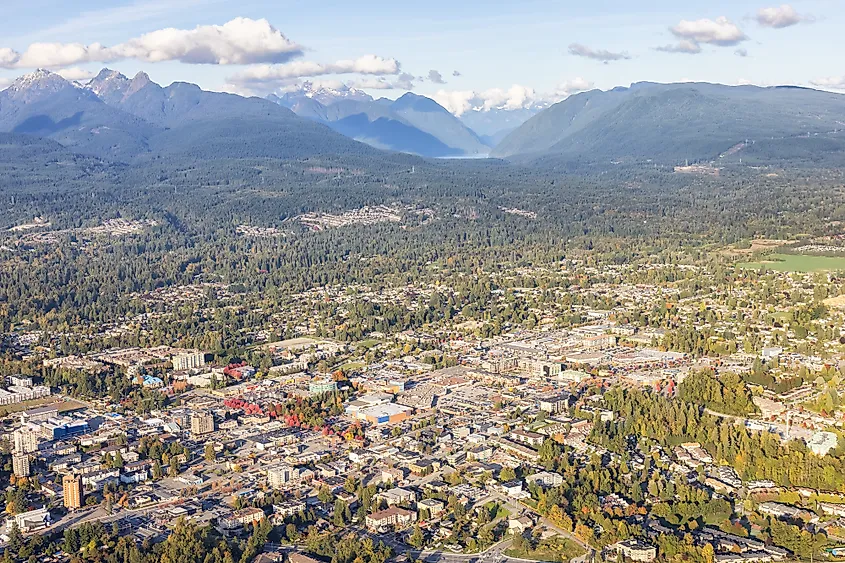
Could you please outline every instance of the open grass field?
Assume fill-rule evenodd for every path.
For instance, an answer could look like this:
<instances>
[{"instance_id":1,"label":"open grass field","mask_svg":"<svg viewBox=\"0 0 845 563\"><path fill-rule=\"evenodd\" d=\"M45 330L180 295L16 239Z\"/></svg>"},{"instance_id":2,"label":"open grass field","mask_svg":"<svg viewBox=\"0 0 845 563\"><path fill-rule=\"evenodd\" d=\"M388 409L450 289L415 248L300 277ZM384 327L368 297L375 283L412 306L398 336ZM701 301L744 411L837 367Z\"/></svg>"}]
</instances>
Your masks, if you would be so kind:
<instances>
[{"instance_id":1,"label":"open grass field","mask_svg":"<svg viewBox=\"0 0 845 563\"><path fill-rule=\"evenodd\" d=\"M845 270L845 257L814 256L810 255L776 254L767 255L762 261L739 263L738 267L744 269L765 269L784 272L800 272L802 273L841 270Z\"/></svg>"},{"instance_id":2,"label":"open grass field","mask_svg":"<svg viewBox=\"0 0 845 563\"><path fill-rule=\"evenodd\" d=\"M584 550L577 544L573 541L565 538L556 537L540 541L535 549L524 549L520 550L511 548L504 552L506 556L537 561L545 561L549 562L556 561L567 561L580 556L584 554Z\"/></svg>"},{"instance_id":3,"label":"open grass field","mask_svg":"<svg viewBox=\"0 0 845 563\"><path fill-rule=\"evenodd\" d=\"M373 339L365 339L354 344L356 348L368 349L376 346L381 343L381 340Z\"/></svg>"},{"instance_id":4,"label":"open grass field","mask_svg":"<svg viewBox=\"0 0 845 563\"><path fill-rule=\"evenodd\" d=\"M494 515L493 514L493 519L506 518L510 516L510 512L504 505L491 501L484 506L491 512L495 507L496 511Z\"/></svg>"},{"instance_id":5,"label":"open grass field","mask_svg":"<svg viewBox=\"0 0 845 563\"><path fill-rule=\"evenodd\" d=\"M749 247L739 248L736 245L732 245L721 252L727 256L740 257L745 256L749 256L756 252L772 251L778 247L788 244L791 241L772 239L755 239L750 242Z\"/></svg>"}]
</instances>

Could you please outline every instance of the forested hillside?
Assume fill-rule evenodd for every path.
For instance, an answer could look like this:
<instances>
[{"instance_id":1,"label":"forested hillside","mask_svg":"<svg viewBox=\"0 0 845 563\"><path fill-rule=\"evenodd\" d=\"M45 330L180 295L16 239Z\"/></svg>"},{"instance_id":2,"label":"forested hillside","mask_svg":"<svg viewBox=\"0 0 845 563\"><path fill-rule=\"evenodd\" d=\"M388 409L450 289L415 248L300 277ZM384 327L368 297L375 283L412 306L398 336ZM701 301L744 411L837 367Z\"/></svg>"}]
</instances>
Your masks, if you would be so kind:
<instances>
[{"instance_id":1,"label":"forested hillside","mask_svg":"<svg viewBox=\"0 0 845 563\"><path fill-rule=\"evenodd\" d=\"M576 162L606 163L610 161L639 162L653 161L668 164L701 161L719 160L721 155L743 157L743 151L735 148L746 143L777 144L779 155L788 159L793 152L800 154L806 151L801 137L825 139L826 151L840 151L843 136L841 123L845 120L845 96L803 88L774 87L764 88L749 86L732 87L712 84L663 84L639 83L627 88L618 88L605 92L596 90L575 95L539 113L505 138L493 151L492 155L525 160L540 160L549 164ZM756 150L755 155L759 157L764 153Z\"/></svg>"}]
</instances>

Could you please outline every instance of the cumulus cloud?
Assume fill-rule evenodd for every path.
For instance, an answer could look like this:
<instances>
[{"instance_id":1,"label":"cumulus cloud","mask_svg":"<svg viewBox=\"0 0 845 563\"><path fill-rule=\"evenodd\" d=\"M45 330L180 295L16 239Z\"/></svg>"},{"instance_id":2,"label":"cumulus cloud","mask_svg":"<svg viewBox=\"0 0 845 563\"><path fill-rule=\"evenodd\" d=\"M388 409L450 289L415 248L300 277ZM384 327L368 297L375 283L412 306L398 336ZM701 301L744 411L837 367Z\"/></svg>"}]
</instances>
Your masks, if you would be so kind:
<instances>
[{"instance_id":1,"label":"cumulus cloud","mask_svg":"<svg viewBox=\"0 0 845 563\"><path fill-rule=\"evenodd\" d=\"M701 47L697 42L688 40L682 40L675 44L662 46L655 48L659 51L670 53L697 54L701 52Z\"/></svg>"},{"instance_id":2,"label":"cumulus cloud","mask_svg":"<svg viewBox=\"0 0 845 563\"><path fill-rule=\"evenodd\" d=\"M592 82L580 77L576 77L576 78L562 82L557 87L555 91L556 96L560 99L563 99L576 93L586 91L592 89L594 85Z\"/></svg>"},{"instance_id":3,"label":"cumulus cloud","mask_svg":"<svg viewBox=\"0 0 845 563\"><path fill-rule=\"evenodd\" d=\"M441 74L441 73L436 70L430 70L428 74L428 80L436 84L446 84L446 83Z\"/></svg>"},{"instance_id":4,"label":"cumulus cloud","mask_svg":"<svg viewBox=\"0 0 845 563\"><path fill-rule=\"evenodd\" d=\"M58 74L67 80L74 81L83 81L92 79L96 75L92 72L78 67L69 67L67 68L56 70L56 74Z\"/></svg>"},{"instance_id":5,"label":"cumulus cloud","mask_svg":"<svg viewBox=\"0 0 845 563\"><path fill-rule=\"evenodd\" d=\"M812 85L822 89L841 90L845 90L845 76L839 76L837 77L827 77L818 79L811 81Z\"/></svg>"},{"instance_id":6,"label":"cumulus cloud","mask_svg":"<svg viewBox=\"0 0 845 563\"><path fill-rule=\"evenodd\" d=\"M738 45L748 39L744 32L726 17L722 16L715 19L683 20L676 25L669 28L671 33L678 39L678 43L657 47L656 50L671 53L696 54L701 53L701 43L725 47Z\"/></svg>"},{"instance_id":7,"label":"cumulus cloud","mask_svg":"<svg viewBox=\"0 0 845 563\"><path fill-rule=\"evenodd\" d=\"M744 48L740 48L735 51L735 55L736 55L743 58L748 56L748 50Z\"/></svg>"},{"instance_id":8,"label":"cumulus cloud","mask_svg":"<svg viewBox=\"0 0 845 563\"><path fill-rule=\"evenodd\" d=\"M569 44L568 50L571 55L578 56L600 61L607 63L611 61L624 60L632 58L625 52L613 52L602 49L594 49L585 45L577 43Z\"/></svg>"},{"instance_id":9,"label":"cumulus cloud","mask_svg":"<svg viewBox=\"0 0 845 563\"><path fill-rule=\"evenodd\" d=\"M812 16L802 15L797 12L791 5L784 4L780 6L762 8L757 12L756 19L757 23L762 26L778 29L789 27L804 22L808 22L813 20Z\"/></svg>"},{"instance_id":10,"label":"cumulus cloud","mask_svg":"<svg viewBox=\"0 0 845 563\"><path fill-rule=\"evenodd\" d=\"M748 39L744 32L735 24L722 15L715 20L707 19L701 19L693 21L683 20L669 29L680 41L684 40L721 46L734 46Z\"/></svg>"},{"instance_id":11,"label":"cumulus cloud","mask_svg":"<svg viewBox=\"0 0 845 563\"><path fill-rule=\"evenodd\" d=\"M299 61L278 65L257 65L251 66L229 78L229 82L235 84L273 84L296 78L311 77L340 74L391 75L396 75L401 71L401 64L393 58L384 58L373 55L366 55L353 60L343 60L332 63L320 63L308 61Z\"/></svg>"},{"instance_id":12,"label":"cumulus cloud","mask_svg":"<svg viewBox=\"0 0 845 563\"><path fill-rule=\"evenodd\" d=\"M488 111L496 109L510 110L525 109L543 107L561 100L575 93L592 88L592 83L582 78L576 78L559 84L554 92L542 94L529 87L516 84L507 89L495 88L483 91L457 91L439 90L433 97L439 104L454 114L459 116L469 111Z\"/></svg>"},{"instance_id":13,"label":"cumulus cloud","mask_svg":"<svg viewBox=\"0 0 845 563\"><path fill-rule=\"evenodd\" d=\"M0 48L0 67L5 68L12 68L19 59L20 57L19 53L9 48Z\"/></svg>"},{"instance_id":14,"label":"cumulus cloud","mask_svg":"<svg viewBox=\"0 0 845 563\"><path fill-rule=\"evenodd\" d=\"M0 77L0 90L4 90L5 89L13 83L14 79L10 78L2 77Z\"/></svg>"},{"instance_id":15,"label":"cumulus cloud","mask_svg":"<svg viewBox=\"0 0 845 563\"><path fill-rule=\"evenodd\" d=\"M98 43L87 45L77 43L33 43L22 53L6 48L0 48L0 68L55 68L91 62L107 63L125 59L134 59L147 62L177 61L190 64L215 64L219 65L287 62L303 53L302 47L290 40L265 19L236 18L224 24L200 26L190 30L170 28L153 31L109 48Z\"/></svg>"},{"instance_id":16,"label":"cumulus cloud","mask_svg":"<svg viewBox=\"0 0 845 563\"><path fill-rule=\"evenodd\" d=\"M454 77L458 77L462 76L462 73L457 70L455 70L452 72L452 76Z\"/></svg>"},{"instance_id":17,"label":"cumulus cloud","mask_svg":"<svg viewBox=\"0 0 845 563\"><path fill-rule=\"evenodd\" d=\"M415 77L408 73L400 73L393 85L395 89L408 90L412 90L414 87L414 81Z\"/></svg>"}]
</instances>

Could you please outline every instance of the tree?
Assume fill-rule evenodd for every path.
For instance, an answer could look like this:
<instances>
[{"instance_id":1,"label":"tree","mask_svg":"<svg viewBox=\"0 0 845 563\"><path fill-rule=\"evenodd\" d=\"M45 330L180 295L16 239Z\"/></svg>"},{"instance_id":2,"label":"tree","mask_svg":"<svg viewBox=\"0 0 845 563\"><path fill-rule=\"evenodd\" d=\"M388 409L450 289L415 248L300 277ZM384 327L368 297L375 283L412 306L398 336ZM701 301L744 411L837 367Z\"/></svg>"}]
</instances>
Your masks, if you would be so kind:
<instances>
[{"instance_id":1,"label":"tree","mask_svg":"<svg viewBox=\"0 0 845 563\"><path fill-rule=\"evenodd\" d=\"M419 525L415 525L412 533L409 539L409 544L414 547L419 548L423 546L424 540L424 536L421 529Z\"/></svg>"},{"instance_id":2,"label":"tree","mask_svg":"<svg viewBox=\"0 0 845 563\"><path fill-rule=\"evenodd\" d=\"M346 525L347 521L345 515L349 510L348 504L341 499L336 499L334 507L333 522L335 526L342 527Z\"/></svg>"},{"instance_id":3,"label":"tree","mask_svg":"<svg viewBox=\"0 0 845 563\"><path fill-rule=\"evenodd\" d=\"M213 443L206 443L204 450L204 459L208 462L214 462L216 459L216 452Z\"/></svg>"},{"instance_id":4,"label":"tree","mask_svg":"<svg viewBox=\"0 0 845 563\"><path fill-rule=\"evenodd\" d=\"M333 496L331 490L326 487L321 487L318 493L318 500L324 504L328 504L332 500Z\"/></svg>"},{"instance_id":5,"label":"tree","mask_svg":"<svg viewBox=\"0 0 845 563\"><path fill-rule=\"evenodd\" d=\"M344 490L348 493L352 494L355 493L358 487L358 483L354 476L349 475L346 480L344 484Z\"/></svg>"},{"instance_id":6,"label":"tree","mask_svg":"<svg viewBox=\"0 0 845 563\"><path fill-rule=\"evenodd\" d=\"M175 477L179 475L180 465L178 459L174 455L170 460L168 472L168 476Z\"/></svg>"},{"instance_id":7,"label":"tree","mask_svg":"<svg viewBox=\"0 0 845 563\"><path fill-rule=\"evenodd\" d=\"M500 472L499 477L500 482L508 482L516 479L516 473L513 468L508 467L504 467Z\"/></svg>"}]
</instances>

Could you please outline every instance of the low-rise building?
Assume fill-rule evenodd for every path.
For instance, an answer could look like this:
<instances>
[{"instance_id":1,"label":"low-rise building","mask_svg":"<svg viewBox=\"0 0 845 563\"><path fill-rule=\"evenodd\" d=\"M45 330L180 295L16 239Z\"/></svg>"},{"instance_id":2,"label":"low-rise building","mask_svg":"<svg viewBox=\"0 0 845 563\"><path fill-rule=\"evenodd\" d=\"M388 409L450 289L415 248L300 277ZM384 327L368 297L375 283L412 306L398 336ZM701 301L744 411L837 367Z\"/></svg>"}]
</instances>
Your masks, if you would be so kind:
<instances>
[{"instance_id":1,"label":"low-rise building","mask_svg":"<svg viewBox=\"0 0 845 563\"><path fill-rule=\"evenodd\" d=\"M636 562L644 563L648 563L656 559L657 553L656 547L643 541L636 539L629 539L616 543L608 548L614 550L619 554Z\"/></svg>"},{"instance_id":2,"label":"low-rise building","mask_svg":"<svg viewBox=\"0 0 845 563\"><path fill-rule=\"evenodd\" d=\"M285 464L278 464L267 469L267 475L270 486L274 488L280 488L290 483L300 480L300 472L298 468Z\"/></svg>"},{"instance_id":3,"label":"low-rise building","mask_svg":"<svg viewBox=\"0 0 845 563\"><path fill-rule=\"evenodd\" d=\"M416 495L413 491L397 487L378 493L375 498L380 501L384 501L388 506L401 505L411 506L416 500Z\"/></svg>"},{"instance_id":4,"label":"low-rise building","mask_svg":"<svg viewBox=\"0 0 845 563\"><path fill-rule=\"evenodd\" d=\"M536 449L540 447L543 443L545 436L541 434L521 429L514 429L509 435L510 439Z\"/></svg>"},{"instance_id":5,"label":"low-rise building","mask_svg":"<svg viewBox=\"0 0 845 563\"><path fill-rule=\"evenodd\" d=\"M554 395L547 396L539 399L539 407L542 411L553 414L567 410L569 406L570 396L567 392Z\"/></svg>"},{"instance_id":6,"label":"low-rise building","mask_svg":"<svg viewBox=\"0 0 845 563\"><path fill-rule=\"evenodd\" d=\"M826 456L830 451L836 447L838 443L838 439L836 433L825 431L816 432L807 443L808 449L818 456Z\"/></svg>"},{"instance_id":7,"label":"low-rise building","mask_svg":"<svg viewBox=\"0 0 845 563\"><path fill-rule=\"evenodd\" d=\"M525 478L526 482L531 483L535 483L540 486L546 488L560 486L563 482L563 478L560 474L552 472L543 471L530 475Z\"/></svg>"},{"instance_id":8,"label":"low-rise building","mask_svg":"<svg viewBox=\"0 0 845 563\"><path fill-rule=\"evenodd\" d=\"M265 513L261 509L253 507L248 507L233 513L220 519L220 526L224 529L231 530L257 523L261 521L265 517Z\"/></svg>"},{"instance_id":9,"label":"low-rise building","mask_svg":"<svg viewBox=\"0 0 845 563\"><path fill-rule=\"evenodd\" d=\"M377 531L386 528L392 528L398 530L406 528L412 524L416 519L416 512L404 509L397 506L393 506L383 510L367 515L365 519L367 528L373 531Z\"/></svg>"},{"instance_id":10,"label":"low-rise building","mask_svg":"<svg viewBox=\"0 0 845 563\"><path fill-rule=\"evenodd\" d=\"M437 499L432 498L420 500L417 504L419 510L427 509L431 518L438 518L445 510L445 503Z\"/></svg>"},{"instance_id":11,"label":"low-rise building","mask_svg":"<svg viewBox=\"0 0 845 563\"><path fill-rule=\"evenodd\" d=\"M50 523L50 516L47 508L40 508L34 510L14 515L7 520L7 533L11 531L15 524L21 532L26 533L46 528Z\"/></svg>"}]
</instances>

